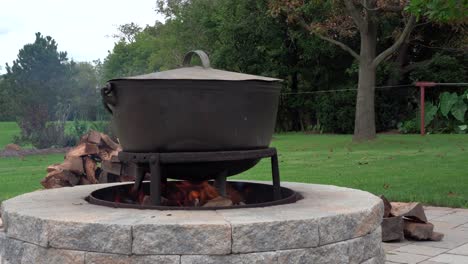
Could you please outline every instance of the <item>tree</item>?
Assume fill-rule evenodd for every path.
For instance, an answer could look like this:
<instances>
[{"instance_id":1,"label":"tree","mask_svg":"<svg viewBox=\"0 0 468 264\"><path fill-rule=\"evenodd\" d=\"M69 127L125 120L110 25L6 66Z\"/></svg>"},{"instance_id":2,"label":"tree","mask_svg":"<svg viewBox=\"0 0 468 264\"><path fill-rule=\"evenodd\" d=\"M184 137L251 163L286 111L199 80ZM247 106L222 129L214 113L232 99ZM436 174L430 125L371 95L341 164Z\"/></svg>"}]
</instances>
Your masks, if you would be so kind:
<instances>
[{"instance_id":1,"label":"tree","mask_svg":"<svg viewBox=\"0 0 468 264\"><path fill-rule=\"evenodd\" d=\"M7 89L7 93L13 103L15 112L18 118L20 128L22 129L20 141L29 142L38 147L47 147L44 142L45 134L53 130L47 128L47 121L54 120L63 116L69 103L71 83L70 79L72 63L68 62L67 53L58 51L56 42L50 36L44 37L40 33L36 33L36 38L33 44L27 44L19 51L17 59L14 61L12 66L6 65L7 72L4 76Z\"/></svg>"},{"instance_id":2,"label":"tree","mask_svg":"<svg viewBox=\"0 0 468 264\"><path fill-rule=\"evenodd\" d=\"M118 34L114 34L113 37L118 39L121 41L131 43L135 41L135 38L137 34L141 32L142 28L138 25L132 22L131 23L120 25L118 28L119 33Z\"/></svg>"},{"instance_id":3,"label":"tree","mask_svg":"<svg viewBox=\"0 0 468 264\"><path fill-rule=\"evenodd\" d=\"M329 1L325 2L317 1L289 0L272 0L270 7L274 15L286 14L288 22L298 24L311 33L323 40L336 45L347 52L358 61L359 67L358 87L357 91L355 123L353 140L357 141L374 139L376 135L375 120L375 90L377 66L393 54L407 39L414 28L418 17L425 16L443 21L447 21L454 17L463 17L463 11L456 10L466 10L466 1L421 0L411 1L390 0L386 1L378 0L355 0ZM387 16L400 16L402 26L394 29L393 35L396 36L392 44L384 49L378 46L379 39L385 39L389 37L379 36L379 32L382 32L382 22ZM353 47L352 37L359 33L360 47L357 53ZM345 45L346 40L352 43Z\"/></svg>"},{"instance_id":4,"label":"tree","mask_svg":"<svg viewBox=\"0 0 468 264\"><path fill-rule=\"evenodd\" d=\"M98 108L101 104L101 96L99 90L100 86L98 73L95 65L87 62L79 62L74 65L71 81L72 86L70 98L71 112L73 118L83 120L97 120ZM96 67L100 67L98 63Z\"/></svg>"}]
</instances>

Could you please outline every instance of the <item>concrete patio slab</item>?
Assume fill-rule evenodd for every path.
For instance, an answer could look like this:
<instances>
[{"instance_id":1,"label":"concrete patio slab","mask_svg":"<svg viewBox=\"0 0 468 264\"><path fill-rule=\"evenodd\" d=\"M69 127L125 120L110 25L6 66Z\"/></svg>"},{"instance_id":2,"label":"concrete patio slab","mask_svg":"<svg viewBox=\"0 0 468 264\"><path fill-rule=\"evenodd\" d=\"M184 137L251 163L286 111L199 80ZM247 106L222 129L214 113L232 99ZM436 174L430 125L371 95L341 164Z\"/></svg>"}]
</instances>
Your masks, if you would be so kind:
<instances>
[{"instance_id":1,"label":"concrete patio slab","mask_svg":"<svg viewBox=\"0 0 468 264\"><path fill-rule=\"evenodd\" d=\"M386 264L404 263L431 264L468 264L468 209L440 207L425 207L426 215L430 222L434 224L434 231L444 233L444 239L441 241L411 241L407 240L394 243L383 243L383 247L387 253Z\"/></svg>"}]
</instances>

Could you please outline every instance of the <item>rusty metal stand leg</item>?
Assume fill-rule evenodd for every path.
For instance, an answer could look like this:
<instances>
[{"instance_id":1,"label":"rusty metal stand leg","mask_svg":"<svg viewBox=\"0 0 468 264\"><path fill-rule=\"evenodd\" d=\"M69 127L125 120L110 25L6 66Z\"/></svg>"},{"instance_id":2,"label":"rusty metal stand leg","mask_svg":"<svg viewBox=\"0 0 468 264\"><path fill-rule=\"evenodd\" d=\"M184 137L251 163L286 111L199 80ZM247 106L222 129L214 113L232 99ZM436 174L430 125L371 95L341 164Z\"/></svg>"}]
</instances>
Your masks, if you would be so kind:
<instances>
[{"instance_id":1,"label":"rusty metal stand leg","mask_svg":"<svg viewBox=\"0 0 468 264\"><path fill-rule=\"evenodd\" d=\"M135 178L134 189L135 191L139 191L141 187L142 183L144 179L145 173L144 169L141 165L137 164L136 165L135 174L136 172Z\"/></svg>"},{"instance_id":2,"label":"rusty metal stand leg","mask_svg":"<svg viewBox=\"0 0 468 264\"><path fill-rule=\"evenodd\" d=\"M279 170L278 165L278 158L276 152L271 158L272 175L273 181L273 188L274 200L278 200L281 199L281 195L280 178Z\"/></svg>"},{"instance_id":3,"label":"rusty metal stand leg","mask_svg":"<svg viewBox=\"0 0 468 264\"><path fill-rule=\"evenodd\" d=\"M156 154L151 156L150 161L150 171L151 175L150 188L150 200L153 205L161 205L161 170L159 156L160 155Z\"/></svg>"},{"instance_id":4,"label":"rusty metal stand leg","mask_svg":"<svg viewBox=\"0 0 468 264\"><path fill-rule=\"evenodd\" d=\"M227 179L226 181L227 175L227 171L225 171L223 172L217 176L214 182L215 187L219 192L220 195L225 197L227 193L226 194L226 189Z\"/></svg>"}]
</instances>

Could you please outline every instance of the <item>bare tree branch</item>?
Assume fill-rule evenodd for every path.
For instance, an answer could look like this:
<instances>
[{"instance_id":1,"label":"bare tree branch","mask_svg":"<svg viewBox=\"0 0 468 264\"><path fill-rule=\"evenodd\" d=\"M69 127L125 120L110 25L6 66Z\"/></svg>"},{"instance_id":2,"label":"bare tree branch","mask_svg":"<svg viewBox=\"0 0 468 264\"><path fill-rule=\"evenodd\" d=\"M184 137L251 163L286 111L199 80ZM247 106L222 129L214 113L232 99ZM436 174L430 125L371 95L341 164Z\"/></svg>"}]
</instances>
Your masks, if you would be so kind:
<instances>
[{"instance_id":1,"label":"bare tree branch","mask_svg":"<svg viewBox=\"0 0 468 264\"><path fill-rule=\"evenodd\" d=\"M316 35L318 37L323 40L327 41L338 46L349 53L355 58L360 61L360 57L352 48L341 42L325 36L319 33L302 19L299 19L299 24L312 34Z\"/></svg>"},{"instance_id":2,"label":"bare tree branch","mask_svg":"<svg viewBox=\"0 0 468 264\"><path fill-rule=\"evenodd\" d=\"M329 42L338 46L349 53L355 58L358 60L360 60L360 56L351 48L345 44L341 42L328 37L322 35L316 32L311 32L321 39Z\"/></svg>"},{"instance_id":3,"label":"bare tree branch","mask_svg":"<svg viewBox=\"0 0 468 264\"><path fill-rule=\"evenodd\" d=\"M349 14L352 18L358 27L360 31L365 31L366 29L364 20L360 14L360 13L356 8L356 7L352 1L353 0L346 0L344 1L346 8L346 9Z\"/></svg>"},{"instance_id":4,"label":"bare tree branch","mask_svg":"<svg viewBox=\"0 0 468 264\"><path fill-rule=\"evenodd\" d=\"M392 46L382 52L373 60L372 64L375 68L377 66L384 60L389 56L395 52L408 37L412 31L414 27L416 21L416 17L412 14L402 33Z\"/></svg>"}]
</instances>

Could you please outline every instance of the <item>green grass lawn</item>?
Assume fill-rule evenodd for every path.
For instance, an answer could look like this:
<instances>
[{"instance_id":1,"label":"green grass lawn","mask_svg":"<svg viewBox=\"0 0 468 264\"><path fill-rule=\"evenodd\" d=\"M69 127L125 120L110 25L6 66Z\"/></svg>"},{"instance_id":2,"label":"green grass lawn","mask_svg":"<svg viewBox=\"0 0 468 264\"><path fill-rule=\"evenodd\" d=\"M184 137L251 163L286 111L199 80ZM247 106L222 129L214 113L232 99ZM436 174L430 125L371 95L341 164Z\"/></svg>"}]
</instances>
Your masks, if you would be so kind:
<instances>
[{"instance_id":1,"label":"green grass lawn","mask_svg":"<svg viewBox=\"0 0 468 264\"><path fill-rule=\"evenodd\" d=\"M439 206L468 207L468 135L430 135L423 137L416 135L380 135L376 141L360 144L351 143L351 135L308 135L300 133L276 134L272 143L279 151L281 177L283 181L288 181L338 185L365 190L377 194L383 194L393 201L416 201ZM0 158L0 201L5 199L40 188L39 182L45 175L45 168L50 164L63 161L63 154L28 156L24 158ZM269 160L264 160L254 168L234 178L262 180L271 180ZM3 137L11 133L2 129L9 124L0 123L0 146L7 141Z\"/></svg>"},{"instance_id":2,"label":"green grass lawn","mask_svg":"<svg viewBox=\"0 0 468 264\"><path fill-rule=\"evenodd\" d=\"M0 122L0 149L3 149L6 144L12 143L13 139L13 136L19 134L20 131L18 126L16 122Z\"/></svg>"}]
</instances>

